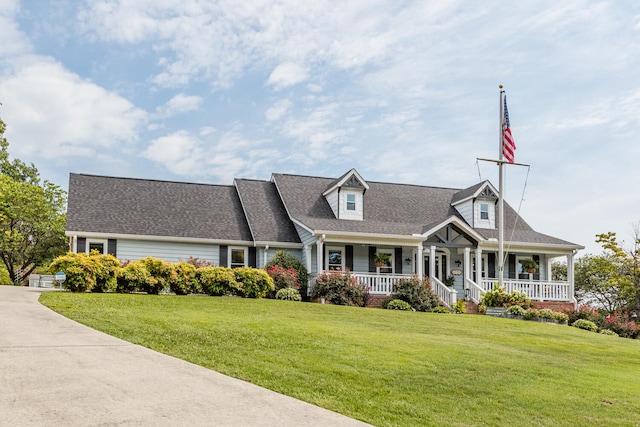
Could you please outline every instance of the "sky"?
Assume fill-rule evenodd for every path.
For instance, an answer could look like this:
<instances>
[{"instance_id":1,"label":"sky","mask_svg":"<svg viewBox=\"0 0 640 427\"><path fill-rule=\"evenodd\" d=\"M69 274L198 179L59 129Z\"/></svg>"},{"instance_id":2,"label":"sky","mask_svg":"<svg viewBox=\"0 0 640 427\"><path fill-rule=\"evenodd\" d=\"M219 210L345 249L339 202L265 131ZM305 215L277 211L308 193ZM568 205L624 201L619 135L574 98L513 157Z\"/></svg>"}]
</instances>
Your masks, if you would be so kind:
<instances>
[{"instance_id":1,"label":"sky","mask_svg":"<svg viewBox=\"0 0 640 427\"><path fill-rule=\"evenodd\" d=\"M536 230L587 247L581 254L601 252L594 235L610 231L629 244L633 239L633 225L640 220L640 15L640 2L580 0L475 1L436 0L414 1L382 0L317 1L77 0L0 1L0 116L7 125L10 156L36 165L42 177L67 190L69 173L76 173L231 185L234 178L269 179L272 172L338 177L354 167L365 180L460 188L488 179L498 187L498 166L477 159L499 157L499 84L504 84L516 150L515 161L531 166L506 166L505 200Z\"/></svg>"}]
</instances>

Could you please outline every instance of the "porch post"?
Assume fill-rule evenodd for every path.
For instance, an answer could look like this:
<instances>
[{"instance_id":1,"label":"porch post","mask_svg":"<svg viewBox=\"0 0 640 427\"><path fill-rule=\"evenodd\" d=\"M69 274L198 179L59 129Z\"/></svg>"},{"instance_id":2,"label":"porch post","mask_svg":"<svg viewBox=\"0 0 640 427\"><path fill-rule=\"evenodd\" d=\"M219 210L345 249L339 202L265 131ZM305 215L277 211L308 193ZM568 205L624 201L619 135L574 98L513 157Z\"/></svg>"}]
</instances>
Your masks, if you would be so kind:
<instances>
[{"instance_id":1,"label":"porch post","mask_svg":"<svg viewBox=\"0 0 640 427\"><path fill-rule=\"evenodd\" d=\"M574 303L574 308L578 309L577 308L577 300L575 299L574 270L574 259L575 251L573 251L567 255L567 278L569 286L569 291L570 295L569 296Z\"/></svg>"},{"instance_id":2,"label":"porch post","mask_svg":"<svg viewBox=\"0 0 640 427\"><path fill-rule=\"evenodd\" d=\"M477 247L475 252L476 262L476 284L477 284L481 286L482 280L483 263L482 260L482 249L479 247Z\"/></svg>"},{"instance_id":3,"label":"porch post","mask_svg":"<svg viewBox=\"0 0 640 427\"><path fill-rule=\"evenodd\" d=\"M470 248L465 246L464 251L464 278L463 289L466 289L468 286L466 281L471 280L471 269Z\"/></svg>"},{"instance_id":4,"label":"porch post","mask_svg":"<svg viewBox=\"0 0 640 427\"><path fill-rule=\"evenodd\" d=\"M305 266L307 270L307 272L311 272L312 263L311 260L312 254L311 245L306 244L304 245L305 257Z\"/></svg>"},{"instance_id":5,"label":"porch post","mask_svg":"<svg viewBox=\"0 0 640 427\"><path fill-rule=\"evenodd\" d=\"M421 242L418 246L417 251L417 258L416 273L418 277L422 280L424 278L423 263L423 246Z\"/></svg>"},{"instance_id":6,"label":"porch post","mask_svg":"<svg viewBox=\"0 0 640 427\"><path fill-rule=\"evenodd\" d=\"M435 265L436 263L436 246L430 246L430 252L429 263L430 269L429 278L431 279L436 277Z\"/></svg>"},{"instance_id":7,"label":"porch post","mask_svg":"<svg viewBox=\"0 0 640 427\"><path fill-rule=\"evenodd\" d=\"M318 239L317 243L317 269L316 273L319 274L322 272L323 268L323 251L324 253L323 246L323 239Z\"/></svg>"}]
</instances>

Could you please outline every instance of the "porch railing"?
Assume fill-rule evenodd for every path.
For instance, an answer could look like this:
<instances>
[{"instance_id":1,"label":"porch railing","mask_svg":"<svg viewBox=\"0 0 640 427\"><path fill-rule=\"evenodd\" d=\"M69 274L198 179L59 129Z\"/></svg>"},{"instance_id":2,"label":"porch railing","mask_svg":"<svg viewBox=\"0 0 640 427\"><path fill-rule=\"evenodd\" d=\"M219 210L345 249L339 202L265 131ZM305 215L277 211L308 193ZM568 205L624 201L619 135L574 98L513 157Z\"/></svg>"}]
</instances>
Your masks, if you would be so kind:
<instances>
[{"instance_id":1,"label":"porch railing","mask_svg":"<svg viewBox=\"0 0 640 427\"><path fill-rule=\"evenodd\" d=\"M430 277L430 282L433 290L437 295L441 301L449 308L450 308L456 303L457 299L457 291L445 285L438 279L434 277Z\"/></svg>"},{"instance_id":2,"label":"porch railing","mask_svg":"<svg viewBox=\"0 0 640 427\"><path fill-rule=\"evenodd\" d=\"M468 296L474 303L479 304L482 296L486 291L481 287L474 281L468 278L465 278L465 292L468 293Z\"/></svg>"},{"instance_id":3,"label":"porch railing","mask_svg":"<svg viewBox=\"0 0 640 427\"><path fill-rule=\"evenodd\" d=\"M570 286L568 282L542 281L505 279L504 284L505 290L509 293L516 290L525 293L530 300L541 301L573 301L573 295L570 294ZM494 278L482 279L481 286L485 292L491 290L498 285L498 279Z\"/></svg>"},{"instance_id":4,"label":"porch railing","mask_svg":"<svg viewBox=\"0 0 640 427\"><path fill-rule=\"evenodd\" d=\"M413 277L413 275L405 274L382 274L359 272L351 272L352 276L356 278L358 282L369 289L369 293L375 295L390 295L393 291L393 287L396 282L402 279L405 279Z\"/></svg>"}]
</instances>

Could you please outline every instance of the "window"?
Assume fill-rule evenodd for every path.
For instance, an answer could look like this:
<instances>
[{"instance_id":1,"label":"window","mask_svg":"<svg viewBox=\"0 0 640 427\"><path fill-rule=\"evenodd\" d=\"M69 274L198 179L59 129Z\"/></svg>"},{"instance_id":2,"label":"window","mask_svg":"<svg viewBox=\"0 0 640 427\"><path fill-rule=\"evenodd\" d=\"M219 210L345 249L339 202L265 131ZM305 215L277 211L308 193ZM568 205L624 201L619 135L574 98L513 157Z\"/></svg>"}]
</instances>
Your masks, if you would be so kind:
<instances>
[{"instance_id":1,"label":"window","mask_svg":"<svg viewBox=\"0 0 640 427\"><path fill-rule=\"evenodd\" d=\"M246 248L230 248L230 267L233 268L243 267L246 266Z\"/></svg>"},{"instance_id":2,"label":"window","mask_svg":"<svg viewBox=\"0 0 640 427\"><path fill-rule=\"evenodd\" d=\"M355 211L356 209L356 195L354 194L346 194L346 209L349 211Z\"/></svg>"},{"instance_id":3,"label":"window","mask_svg":"<svg viewBox=\"0 0 640 427\"><path fill-rule=\"evenodd\" d=\"M327 253L327 269L332 270L338 271L343 270L343 248L328 248Z\"/></svg>"},{"instance_id":4,"label":"window","mask_svg":"<svg viewBox=\"0 0 640 427\"><path fill-rule=\"evenodd\" d=\"M480 219L483 220L489 220L489 205L486 203L481 203L480 206Z\"/></svg>"},{"instance_id":5,"label":"window","mask_svg":"<svg viewBox=\"0 0 640 427\"><path fill-rule=\"evenodd\" d=\"M392 274L393 272L394 263L393 259L394 255L393 252L390 252L382 250L378 253L383 253L389 256L387 261L385 262L383 266L377 267L377 269L379 273L388 274Z\"/></svg>"},{"instance_id":6,"label":"window","mask_svg":"<svg viewBox=\"0 0 640 427\"><path fill-rule=\"evenodd\" d=\"M96 240L98 241L87 240L86 251L87 253L91 253L92 249L97 251L101 254L106 254L105 250L107 246L106 241Z\"/></svg>"}]
</instances>

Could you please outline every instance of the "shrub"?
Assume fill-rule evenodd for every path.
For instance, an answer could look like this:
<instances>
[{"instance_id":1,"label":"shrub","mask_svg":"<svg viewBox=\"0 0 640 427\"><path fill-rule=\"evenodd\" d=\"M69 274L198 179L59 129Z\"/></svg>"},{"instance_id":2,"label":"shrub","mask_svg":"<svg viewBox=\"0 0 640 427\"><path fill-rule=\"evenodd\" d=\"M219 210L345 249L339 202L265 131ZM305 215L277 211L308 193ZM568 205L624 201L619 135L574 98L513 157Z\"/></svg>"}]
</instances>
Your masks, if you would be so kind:
<instances>
[{"instance_id":1,"label":"shrub","mask_svg":"<svg viewBox=\"0 0 640 427\"><path fill-rule=\"evenodd\" d=\"M135 261L129 263L120 270L120 273L117 279L117 285L116 292L123 293L127 293L139 291L141 292L147 282L155 280L151 276L144 263Z\"/></svg>"},{"instance_id":2,"label":"shrub","mask_svg":"<svg viewBox=\"0 0 640 427\"><path fill-rule=\"evenodd\" d=\"M565 313L559 312L553 312L552 319L553 320L554 320L561 324L567 324L568 322L569 317Z\"/></svg>"},{"instance_id":3,"label":"shrub","mask_svg":"<svg viewBox=\"0 0 640 427\"><path fill-rule=\"evenodd\" d=\"M297 271L293 268L287 268L282 266L278 264L279 265L273 265L268 268L267 272L272 279L273 279L275 292L285 288L290 288L299 289L300 287L298 279L298 275Z\"/></svg>"},{"instance_id":4,"label":"shrub","mask_svg":"<svg viewBox=\"0 0 640 427\"><path fill-rule=\"evenodd\" d=\"M297 301L301 301L302 299L298 290L293 288L283 288L279 290L275 293L275 298L280 300Z\"/></svg>"},{"instance_id":5,"label":"shrub","mask_svg":"<svg viewBox=\"0 0 640 427\"><path fill-rule=\"evenodd\" d=\"M606 329L611 330L621 337L635 339L640 335L640 325L637 325L634 321L629 321L626 313L621 314L617 312L614 312L604 318L602 329Z\"/></svg>"},{"instance_id":6,"label":"shrub","mask_svg":"<svg viewBox=\"0 0 640 427\"><path fill-rule=\"evenodd\" d=\"M493 289L485 293L481 299L481 305L488 307L507 307L515 305L518 305L524 308L527 308L531 306L531 301L527 297L525 293L515 290L508 294L503 287L496 285Z\"/></svg>"},{"instance_id":7,"label":"shrub","mask_svg":"<svg viewBox=\"0 0 640 427\"><path fill-rule=\"evenodd\" d=\"M186 262L180 262L175 265L175 270L176 274L174 279L169 282L169 289L177 295L185 295L191 293L199 293L200 291L198 282L196 279L196 268L192 263Z\"/></svg>"},{"instance_id":8,"label":"shrub","mask_svg":"<svg viewBox=\"0 0 640 427\"><path fill-rule=\"evenodd\" d=\"M588 305L580 305L578 310L566 310L563 312L569 316L568 324L571 325L578 319L583 319L588 320L594 322L597 326L602 326L604 321L604 316L600 313L594 308Z\"/></svg>"},{"instance_id":9,"label":"shrub","mask_svg":"<svg viewBox=\"0 0 640 427\"><path fill-rule=\"evenodd\" d=\"M538 317L542 319L545 319L552 320L554 315L554 311L550 309L547 308L543 308L543 309L538 310Z\"/></svg>"},{"instance_id":10,"label":"shrub","mask_svg":"<svg viewBox=\"0 0 640 427\"><path fill-rule=\"evenodd\" d=\"M317 298L324 298L333 304L341 305L364 306L365 302L364 297L365 291L364 287L357 282L357 279L348 272L334 271L322 273L316 277L315 283L312 289L312 297Z\"/></svg>"},{"instance_id":11,"label":"shrub","mask_svg":"<svg viewBox=\"0 0 640 427\"><path fill-rule=\"evenodd\" d=\"M574 327L586 330L593 332L597 332L599 330L598 329L597 325L593 322L588 320L582 319L578 319L571 325Z\"/></svg>"},{"instance_id":12,"label":"shrub","mask_svg":"<svg viewBox=\"0 0 640 427\"><path fill-rule=\"evenodd\" d=\"M190 256L186 261L181 260L179 261L184 262L192 265L197 268L207 267L214 266L214 264L206 260L203 260L197 257Z\"/></svg>"},{"instance_id":13,"label":"shrub","mask_svg":"<svg viewBox=\"0 0 640 427\"><path fill-rule=\"evenodd\" d=\"M449 314L450 312L448 309L442 306L437 306L430 310L434 313L436 313Z\"/></svg>"},{"instance_id":14,"label":"shrub","mask_svg":"<svg viewBox=\"0 0 640 427\"><path fill-rule=\"evenodd\" d=\"M511 305L506 311L506 313L515 316L524 316L524 315L526 311L524 308L519 305Z\"/></svg>"},{"instance_id":15,"label":"shrub","mask_svg":"<svg viewBox=\"0 0 640 427\"><path fill-rule=\"evenodd\" d=\"M229 295L236 295L238 291L240 284L236 282L236 276L231 268L223 267L218 267L206 266L196 270L196 279L198 282L200 287L204 293L214 296Z\"/></svg>"},{"instance_id":16,"label":"shrub","mask_svg":"<svg viewBox=\"0 0 640 427\"><path fill-rule=\"evenodd\" d=\"M602 329L598 332L601 334L605 335L614 336L618 337L619 335L615 332L613 330L607 329Z\"/></svg>"},{"instance_id":17,"label":"shrub","mask_svg":"<svg viewBox=\"0 0 640 427\"><path fill-rule=\"evenodd\" d=\"M533 308L529 308L531 309L526 310L523 316L523 319L526 320L534 320L538 318L539 318L539 310Z\"/></svg>"},{"instance_id":18,"label":"shrub","mask_svg":"<svg viewBox=\"0 0 640 427\"><path fill-rule=\"evenodd\" d=\"M462 314L466 313L466 304L465 300L459 298L453 306L454 313L458 314Z\"/></svg>"},{"instance_id":19,"label":"shrub","mask_svg":"<svg viewBox=\"0 0 640 427\"><path fill-rule=\"evenodd\" d=\"M117 278L119 274L121 263L115 256L109 254L105 255L96 252L92 252L89 257L94 262L95 281L95 285L91 292L107 292L114 291L117 286Z\"/></svg>"},{"instance_id":20,"label":"shrub","mask_svg":"<svg viewBox=\"0 0 640 427\"><path fill-rule=\"evenodd\" d=\"M156 295L169 289L169 286L172 281L175 281L177 276L174 264L152 257L147 257L134 262L143 264L149 273L150 277L146 282L142 283L141 290L150 294L156 294Z\"/></svg>"},{"instance_id":21,"label":"shrub","mask_svg":"<svg viewBox=\"0 0 640 427\"><path fill-rule=\"evenodd\" d=\"M88 254L82 253L74 253L70 252L64 255L55 258L49 266L49 271L53 274L60 271L65 272L66 278L63 287L73 292L85 292L94 288L96 280L96 273L95 275L96 266L94 261Z\"/></svg>"},{"instance_id":22,"label":"shrub","mask_svg":"<svg viewBox=\"0 0 640 427\"><path fill-rule=\"evenodd\" d=\"M240 284L239 289L239 295L248 298L260 298L265 296L270 291L274 289L273 279L268 275L266 271L249 267L241 267L233 269L235 276L235 280Z\"/></svg>"},{"instance_id":23,"label":"shrub","mask_svg":"<svg viewBox=\"0 0 640 427\"><path fill-rule=\"evenodd\" d=\"M274 265L278 265L284 268L291 268L296 269L299 288L301 295L307 295L308 272L305 266L299 259L287 252L280 249L268 263L264 266L267 270Z\"/></svg>"},{"instance_id":24,"label":"shrub","mask_svg":"<svg viewBox=\"0 0 640 427\"><path fill-rule=\"evenodd\" d=\"M411 308L410 304L402 300L398 299L393 299L387 303L385 308L387 309L394 310L411 310Z\"/></svg>"},{"instance_id":25,"label":"shrub","mask_svg":"<svg viewBox=\"0 0 640 427\"><path fill-rule=\"evenodd\" d=\"M416 277L398 280L394 285L392 295L393 299L400 299L410 304L413 309L417 311L430 311L439 305L439 301L437 296L432 290L428 278L421 280Z\"/></svg>"}]
</instances>

